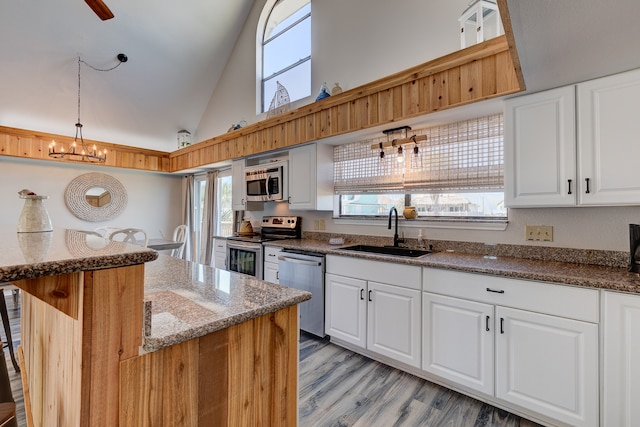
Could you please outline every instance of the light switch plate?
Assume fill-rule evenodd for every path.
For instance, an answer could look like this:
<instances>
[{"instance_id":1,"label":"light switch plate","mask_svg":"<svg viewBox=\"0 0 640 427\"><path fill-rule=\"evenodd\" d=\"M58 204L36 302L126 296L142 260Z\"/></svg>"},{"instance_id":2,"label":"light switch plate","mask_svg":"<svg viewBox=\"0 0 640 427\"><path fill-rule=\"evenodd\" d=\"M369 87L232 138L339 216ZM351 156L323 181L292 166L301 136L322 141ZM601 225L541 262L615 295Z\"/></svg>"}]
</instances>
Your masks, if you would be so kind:
<instances>
[{"instance_id":1,"label":"light switch plate","mask_svg":"<svg viewBox=\"0 0 640 427\"><path fill-rule=\"evenodd\" d=\"M525 225L525 239L529 241L553 241L553 226L537 225Z\"/></svg>"}]
</instances>

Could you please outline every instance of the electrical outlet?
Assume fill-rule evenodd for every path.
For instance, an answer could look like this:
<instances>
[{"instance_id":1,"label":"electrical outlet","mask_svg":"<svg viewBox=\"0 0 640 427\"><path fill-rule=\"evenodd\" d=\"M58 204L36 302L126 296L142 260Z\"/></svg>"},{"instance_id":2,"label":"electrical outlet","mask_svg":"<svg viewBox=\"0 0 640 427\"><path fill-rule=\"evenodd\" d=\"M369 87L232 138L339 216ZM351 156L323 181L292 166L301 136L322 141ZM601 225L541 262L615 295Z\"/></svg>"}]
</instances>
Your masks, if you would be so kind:
<instances>
[{"instance_id":1,"label":"electrical outlet","mask_svg":"<svg viewBox=\"0 0 640 427\"><path fill-rule=\"evenodd\" d=\"M318 221L319 223L319 230L325 230L325 221L326 220L322 219Z\"/></svg>"},{"instance_id":2,"label":"electrical outlet","mask_svg":"<svg viewBox=\"0 0 640 427\"><path fill-rule=\"evenodd\" d=\"M319 228L319 221L317 220L313 220L313 228L314 230L318 230Z\"/></svg>"},{"instance_id":3,"label":"electrical outlet","mask_svg":"<svg viewBox=\"0 0 640 427\"><path fill-rule=\"evenodd\" d=\"M537 225L525 225L525 239L529 241L553 241L553 226Z\"/></svg>"}]
</instances>

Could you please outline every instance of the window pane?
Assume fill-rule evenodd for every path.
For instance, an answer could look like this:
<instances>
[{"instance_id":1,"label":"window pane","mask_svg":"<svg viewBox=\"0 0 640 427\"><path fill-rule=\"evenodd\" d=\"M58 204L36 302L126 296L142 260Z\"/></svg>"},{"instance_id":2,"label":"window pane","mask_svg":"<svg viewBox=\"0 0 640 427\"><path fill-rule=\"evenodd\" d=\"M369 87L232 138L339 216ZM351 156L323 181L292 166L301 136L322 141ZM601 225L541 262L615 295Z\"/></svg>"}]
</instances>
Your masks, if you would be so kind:
<instances>
[{"instance_id":1,"label":"window pane","mask_svg":"<svg viewBox=\"0 0 640 427\"><path fill-rule=\"evenodd\" d=\"M291 102L310 96L311 92L310 74L311 64L309 60L272 79L265 80L263 84L263 111L268 111L270 104L276 93L276 83L278 82L285 87L289 95Z\"/></svg>"},{"instance_id":2,"label":"window pane","mask_svg":"<svg viewBox=\"0 0 640 427\"><path fill-rule=\"evenodd\" d=\"M401 216L404 208L404 202L405 198L404 194L393 193L391 194L368 194L342 195L340 198L340 216L387 216L392 206L396 208Z\"/></svg>"},{"instance_id":3,"label":"window pane","mask_svg":"<svg viewBox=\"0 0 640 427\"><path fill-rule=\"evenodd\" d=\"M268 78L277 72L311 55L311 44L310 35L311 17L308 18L278 36L264 45L263 52L263 77Z\"/></svg>"},{"instance_id":4,"label":"window pane","mask_svg":"<svg viewBox=\"0 0 640 427\"><path fill-rule=\"evenodd\" d=\"M295 22L311 12L311 4L307 3L306 5L290 15L292 9L298 6L296 1L288 0L284 1L278 2L272 11L269 17L269 22L267 23L264 40L268 40L273 36L284 30ZM286 16L289 15L283 20L282 16Z\"/></svg>"},{"instance_id":5,"label":"window pane","mask_svg":"<svg viewBox=\"0 0 640 427\"><path fill-rule=\"evenodd\" d=\"M218 214L216 218L216 227L215 225L216 235L225 236L233 234L233 212L231 202L231 195L232 178L230 175L217 178L217 208Z\"/></svg>"},{"instance_id":6,"label":"window pane","mask_svg":"<svg viewBox=\"0 0 640 427\"><path fill-rule=\"evenodd\" d=\"M422 194L411 194L411 205L415 207L419 217L464 217L487 218L507 218L507 211L504 205L504 192L472 192L470 193L444 193Z\"/></svg>"}]
</instances>

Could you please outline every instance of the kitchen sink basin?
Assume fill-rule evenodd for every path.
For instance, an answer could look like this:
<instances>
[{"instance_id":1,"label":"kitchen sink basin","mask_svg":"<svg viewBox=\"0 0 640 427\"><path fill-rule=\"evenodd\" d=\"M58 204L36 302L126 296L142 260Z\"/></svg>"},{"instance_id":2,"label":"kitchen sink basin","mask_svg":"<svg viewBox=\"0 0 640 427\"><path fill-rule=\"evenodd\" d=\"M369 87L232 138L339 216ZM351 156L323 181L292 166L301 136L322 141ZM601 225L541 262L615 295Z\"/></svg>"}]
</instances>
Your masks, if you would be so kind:
<instances>
[{"instance_id":1,"label":"kitchen sink basin","mask_svg":"<svg viewBox=\"0 0 640 427\"><path fill-rule=\"evenodd\" d=\"M390 246L383 246L361 245L356 245L352 246L340 248L343 250L362 252L408 257L419 257L430 253L432 251Z\"/></svg>"}]
</instances>

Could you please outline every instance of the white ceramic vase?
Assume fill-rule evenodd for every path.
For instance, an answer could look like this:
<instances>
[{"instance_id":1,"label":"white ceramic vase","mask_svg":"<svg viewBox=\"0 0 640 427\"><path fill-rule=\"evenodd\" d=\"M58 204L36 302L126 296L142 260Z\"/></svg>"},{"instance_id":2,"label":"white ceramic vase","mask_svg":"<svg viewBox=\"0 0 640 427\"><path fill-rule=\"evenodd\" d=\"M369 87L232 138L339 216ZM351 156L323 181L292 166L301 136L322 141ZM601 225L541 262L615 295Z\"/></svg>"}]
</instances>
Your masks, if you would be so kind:
<instances>
[{"instance_id":1,"label":"white ceramic vase","mask_svg":"<svg viewBox=\"0 0 640 427\"><path fill-rule=\"evenodd\" d=\"M51 221L49 215L43 202L49 196L31 195L20 196L25 202L18 222L17 231L19 233L44 232L48 232L53 230Z\"/></svg>"}]
</instances>

